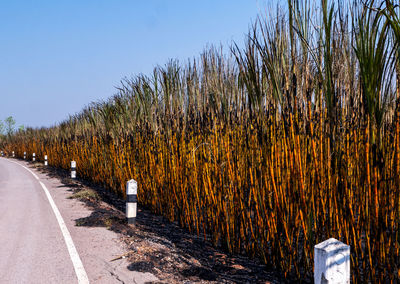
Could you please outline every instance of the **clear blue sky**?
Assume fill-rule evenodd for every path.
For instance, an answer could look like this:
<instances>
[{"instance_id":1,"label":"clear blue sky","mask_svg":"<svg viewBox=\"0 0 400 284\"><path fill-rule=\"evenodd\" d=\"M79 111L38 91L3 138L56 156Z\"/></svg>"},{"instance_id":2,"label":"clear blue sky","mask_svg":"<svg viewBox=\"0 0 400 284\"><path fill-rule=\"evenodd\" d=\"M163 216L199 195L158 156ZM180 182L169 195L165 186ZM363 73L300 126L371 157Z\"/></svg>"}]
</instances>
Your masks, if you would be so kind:
<instances>
[{"instance_id":1,"label":"clear blue sky","mask_svg":"<svg viewBox=\"0 0 400 284\"><path fill-rule=\"evenodd\" d=\"M265 12L266 0L137 0L96 0L42 1L38 0L12 1L0 0L0 121L11 115L16 119L17 124L36 127L52 125L79 111L90 102L108 98L115 93L115 87L124 76L130 77L139 73L148 74L154 66L165 64L169 58L176 58L183 61L198 55L209 44L228 46L233 40L241 44L251 23L260 12Z\"/></svg>"}]
</instances>

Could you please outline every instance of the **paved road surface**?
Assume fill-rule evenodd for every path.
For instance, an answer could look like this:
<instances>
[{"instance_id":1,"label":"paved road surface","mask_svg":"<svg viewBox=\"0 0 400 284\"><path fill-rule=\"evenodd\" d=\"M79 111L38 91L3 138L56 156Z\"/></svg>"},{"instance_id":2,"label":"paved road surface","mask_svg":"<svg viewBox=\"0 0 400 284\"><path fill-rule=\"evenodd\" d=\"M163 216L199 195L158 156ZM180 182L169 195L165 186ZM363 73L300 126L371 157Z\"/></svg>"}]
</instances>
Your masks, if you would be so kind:
<instances>
[{"instance_id":1,"label":"paved road surface","mask_svg":"<svg viewBox=\"0 0 400 284\"><path fill-rule=\"evenodd\" d=\"M21 166L27 164L21 161L17 163L0 157L0 283L78 283L78 279L85 283L86 274L91 283L140 283L147 278L126 269L127 264L123 260L118 263L110 262L112 258L125 252L122 244L118 242L118 235L103 228L76 227L74 220L91 214L78 200L66 199L71 193L57 180L34 171L39 180L34 177L28 170ZM40 182L47 188L65 221L66 227L72 238L78 254L78 260L82 259L84 270L77 273L70 253L58 221L47 196Z\"/></svg>"},{"instance_id":2,"label":"paved road surface","mask_svg":"<svg viewBox=\"0 0 400 284\"><path fill-rule=\"evenodd\" d=\"M61 282L66 283L73 279L77 279L74 270L63 236L49 202L41 186L31 173L18 165L7 162L2 159L0 164L0 279L2 283L39 282L45 279L51 282Z\"/></svg>"}]
</instances>

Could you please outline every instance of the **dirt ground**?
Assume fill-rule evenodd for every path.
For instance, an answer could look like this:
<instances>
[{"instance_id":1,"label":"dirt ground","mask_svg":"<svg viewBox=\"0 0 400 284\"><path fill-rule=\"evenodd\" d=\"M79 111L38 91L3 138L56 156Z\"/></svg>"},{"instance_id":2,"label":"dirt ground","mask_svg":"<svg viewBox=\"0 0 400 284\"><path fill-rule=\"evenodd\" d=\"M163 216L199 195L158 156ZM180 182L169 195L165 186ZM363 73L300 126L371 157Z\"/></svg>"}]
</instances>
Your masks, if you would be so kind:
<instances>
[{"instance_id":1,"label":"dirt ground","mask_svg":"<svg viewBox=\"0 0 400 284\"><path fill-rule=\"evenodd\" d=\"M150 211L139 206L136 226L127 225L124 212L126 203L111 192L80 179L70 180L68 171L43 166L37 163L30 165L52 177L57 178L66 186L72 189L73 193L72 197L81 200L93 212L87 217L75 220L76 226L97 227L104 227L117 233L126 245L126 252L109 261L128 260L129 264L127 268L133 272L148 272L153 274L160 280L152 283L281 283L289 283L290 281L284 279L279 273L268 268L256 259L251 259L245 256L233 255L228 254L221 249L213 247L211 243L198 236L189 233L174 223L169 222L165 217L153 215Z\"/></svg>"}]
</instances>

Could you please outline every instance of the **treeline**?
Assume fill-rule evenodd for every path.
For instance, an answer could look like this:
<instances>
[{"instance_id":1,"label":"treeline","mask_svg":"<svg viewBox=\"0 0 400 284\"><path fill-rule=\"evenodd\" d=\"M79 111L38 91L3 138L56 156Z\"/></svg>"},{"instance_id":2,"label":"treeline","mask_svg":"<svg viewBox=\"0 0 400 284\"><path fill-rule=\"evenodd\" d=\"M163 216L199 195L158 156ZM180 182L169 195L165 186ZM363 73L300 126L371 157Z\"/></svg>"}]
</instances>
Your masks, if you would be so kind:
<instances>
[{"instance_id":1,"label":"treeline","mask_svg":"<svg viewBox=\"0 0 400 284\"><path fill-rule=\"evenodd\" d=\"M6 118L5 117L4 122L0 120L0 138L1 140L1 136L5 135L10 136L15 132L15 126L16 122L14 118L11 116L10 116ZM23 130L23 126L20 126L19 130Z\"/></svg>"},{"instance_id":2,"label":"treeline","mask_svg":"<svg viewBox=\"0 0 400 284\"><path fill-rule=\"evenodd\" d=\"M313 268L313 245L333 236L351 246L352 281L357 282L399 281L400 201L400 9L393 1L355 1L347 5L340 1L308 1L288 0L288 10L277 9L276 14L260 17L252 26L243 49L233 43L227 56L220 49L210 48L198 58L182 65L172 60L162 67L156 67L150 76L141 75L122 81L116 95L106 102L94 103L55 127L20 131L3 142L2 147L9 152L14 150L18 156L34 152L38 158L48 155L50 165L67 169L71 160L77 161L78 175L104 186L124 197L124 183L133 177L139 184L138 201L157 214L161 214L234 253L244 253L259 258L288 277L311 280Z\"/></svg>"}]
</instances>

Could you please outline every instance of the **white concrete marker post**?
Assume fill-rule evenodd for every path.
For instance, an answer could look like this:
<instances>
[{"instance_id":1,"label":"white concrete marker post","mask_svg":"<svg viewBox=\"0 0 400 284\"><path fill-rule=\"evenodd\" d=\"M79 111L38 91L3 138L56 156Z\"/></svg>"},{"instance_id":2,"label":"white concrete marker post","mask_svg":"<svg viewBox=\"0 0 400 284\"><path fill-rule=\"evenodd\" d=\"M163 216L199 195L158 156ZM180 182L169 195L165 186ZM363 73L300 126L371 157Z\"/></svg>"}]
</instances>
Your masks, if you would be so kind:
<instances>
[{"instance_id":1,"label":"white concrete marker post","mask_svg":"<svg viewBox=\"0 0 400 284\"><path fill-rule=\"evenodd\" d=\"M76 161L71 161L71 178L74 179L76 178Z\"/></svg>"},{"instance_id":2,"label":"white concrete marker post","mask_svg":"<svg viewBox=\"0 0 400 284\"><path fill-rule=\"evenodd\" d=\"M26 158L26 152L24 152L24 161Z\"/></svg>"},{"instance_id":3,"label":"white concrete marker post","mask_svg":"<svg viewBox=\"0 0 400 284\"><path fill-rule=\"evenodd\" d=\"M314 284L333 284L350 283L350 246L343 243L333 238L331 238L314 246Z\"/></svg>"},{"instance_id":4,"label":"white concrete marker post","mask_svg":"<svg viewBox=\"0 0 400 284\"><path fill-rule=\"evenodd\" d=\"M128 223L128 224L132 224L135 225L136 223L137 209L137 182L133 179L132 179L127 182L126 187L126 197L127 195L126 204L126 215Z\"/></svg>"},{"instance_id":5,"label":"white concrete marker post","mask_svg":"<svg viewBox=\"0 0 400 284\"><path fill-rule=\"evenodd\" d=\"M35 161L35 153L33 153L32 156L32 161Z\"/></svg>"},{"instance_id":6,"label":"white concrete marker post","mask_svg":"<svg viewBox=\"0 0 400 284\"><path fill-rule=\"evenodd\" d=\"M48 158L46 154L44 157L44 165L47 166L48 164Z\"/></svg>"}]
</instances>

